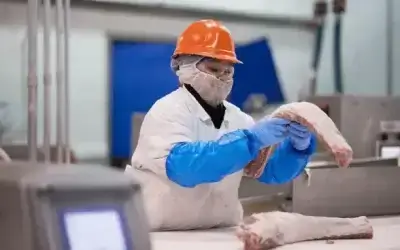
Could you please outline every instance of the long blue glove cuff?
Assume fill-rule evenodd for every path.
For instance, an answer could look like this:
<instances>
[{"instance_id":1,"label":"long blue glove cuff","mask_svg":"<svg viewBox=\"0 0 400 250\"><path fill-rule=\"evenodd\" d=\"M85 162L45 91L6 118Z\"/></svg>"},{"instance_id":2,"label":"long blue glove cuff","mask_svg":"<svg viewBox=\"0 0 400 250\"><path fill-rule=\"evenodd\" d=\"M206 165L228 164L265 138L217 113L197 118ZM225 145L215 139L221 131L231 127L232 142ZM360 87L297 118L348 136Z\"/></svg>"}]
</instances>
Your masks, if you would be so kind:
<instances>
[{"instance_id":1,"label":"long blue glove cuff","mask_svg":"<svg viewBox=\"0 0 400 250\"><path fill-rule=\"evenodd\" d=\"M298 150L294 148L289 138L288 138L276 148L273 154L267 163L266 167L263 173L258 180L261 182L269 184L282 184L290 181L294 179L299 175L300 175L307 165L309 161L311 155L315 152L317 141L315 135L312 135L309 147L304 150Z\"/></svg>"},{"instance_id":2,"label":"long blue glove cuff","mask_svg":"<svg viewBox=\"0 0 400 250\"><path fill-rule=\"evenodd\" d=\"M242 169L253 159L257 156L260 148L260 144L254 135L247 130L239 130L223 135L218 141L211 141L181 142L174 145L169 154L166 161L166 173L169 179L181 186L186 187L194 187L200 184L218 182L228 175L236 172Z\"/></svg>"}]
</instances>

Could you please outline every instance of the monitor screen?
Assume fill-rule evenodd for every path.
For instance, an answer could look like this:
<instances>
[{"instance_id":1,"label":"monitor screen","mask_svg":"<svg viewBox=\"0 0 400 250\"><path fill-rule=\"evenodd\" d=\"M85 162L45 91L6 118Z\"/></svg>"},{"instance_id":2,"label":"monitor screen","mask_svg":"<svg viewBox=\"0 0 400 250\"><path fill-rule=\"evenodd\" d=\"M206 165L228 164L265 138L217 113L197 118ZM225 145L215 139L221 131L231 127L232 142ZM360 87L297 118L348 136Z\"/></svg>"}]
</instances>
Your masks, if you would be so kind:
<instances>
[{"instance_id":1,"label":"monitor screen","mask_svg":"<svg viewBox=\"0 0 400 250\"><path fill-rule=\"evenodd\" d=\"M65 249L72 250L130 250L127 246L126 236L120 212L116 209L85 209L87 210L79 209L70 209L62 212L62 216L61 217L64 231Z\"/></svg>"}]
</instances>

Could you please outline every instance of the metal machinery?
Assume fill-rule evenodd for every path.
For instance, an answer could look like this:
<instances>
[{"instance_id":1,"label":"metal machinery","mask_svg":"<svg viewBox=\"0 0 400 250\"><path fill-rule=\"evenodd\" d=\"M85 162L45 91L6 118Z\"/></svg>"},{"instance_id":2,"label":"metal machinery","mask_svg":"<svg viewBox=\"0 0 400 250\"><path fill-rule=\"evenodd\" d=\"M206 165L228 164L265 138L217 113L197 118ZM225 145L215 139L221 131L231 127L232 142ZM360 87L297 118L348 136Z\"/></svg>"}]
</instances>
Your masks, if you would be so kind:
<instances>
[{"instance_id":1,"label":"metal machinery","mask_svg":"<svg viewBox=\"0 0 400 250\"><path fill-rule=\"evenodd\" d=\"M400 200L398 199L400 187L399 179L400 175L397 159L400 155L400 111L400 97L369 97L346 95L339 95L335 96L317 96L309 97L307 101L317 104L331 117L354 150L354 160L349 169L343 170L338 168L329 154L320 147L305 173L290 184L266 187L255 180L243 178L239 193L246 207L250 207L251 212L257 212L263 209L281 209L310 215L329 216L387 215L400 213ZM386 159L376 157L392 158Z\"/></svg>"},{"instance_id":2,"label":"metal machinery","mask_svg":"<svg viewBox=\"0 0 400 250\"><path fill-rule=\"evenodd\" d=\"M131 134L131 150L130 154L131 156L136 148L138 142L140 131L141 126L143 122L145 115L145 113L142 113L136 112L132 115L131 124L131 129L132 127Z\"/></svg>"},{"instance_id":3,"label":"metal machinery","mask_svg":"<svg viewBox=\"0 0 400 250\"><path fill-rule=\"evenodd\" d=\"M380 121L380 135L377 139L376 144L376 155L377 155L383 158L394 157L400 157L400 121Z\"/></svg>"},{"instance_id":4,"label":"metal machinery","mask_svg":"<svg viewBox=\"0 0 400 250\"><path fill-rule=\"evenodd\" d=\"M310 215L331 216L385 215L392 214L400 214L400 203L399 196L400 184L399 180L400 170L398 162L400 143L399 137L400 127L396 120L400 120L400 97L364 97L348 95L336 96L315 96L308 99L322 108L332 119L354 150L354 160L348 169L344 170L340 169L327 157L322 161L316 161L311 163L306 173L294 181L292 192L292 211Z\"/></svg>"},{"instance_id":5,"label":"metal machinery","mask_svg":"<svg viewBox=\"0 0 400 250\"><path fill-rule=\"evenodd\" d=\"M38 150L37 137L37 82L38 78L37 61L38 16L40 4L38 0L28 0L28 60L29 70L27 80L28 84L28 147L9 148L12 156L27 158L28 162L15 162L0 148L0 224L0 240L2 249L13 250L58 250L81 249L87 250L110 249L116 250L151 249L149 230L142 200L140 186L123 173L104 166L86 166L72 165L73 159L69 145L69 78L68 61L69 49L69 18L70 0L56 0L55 11L56 34L57 94L57 145L53 149L50 144L51 105L50 100L51 77L50 64L50 48L51 0L43 0L44 72L44 130L43 147ZM53 160L59 164L66 163L65 165L50 165ZM45 163L37 163L41 159Z\"/></svg>"},{"instance_id":6,"label":"metal machinery","mask_svg":"<svg viewBox=\"0 0 400 250\"><path fill-rule=\"evenodd\" d=\"M27 34L28 56L28 72L27 76L28 98L27 106L28 120L28 126L27 145L7 145L7 155L14 156L20 160L27 160L34 162L41 158L46 162L69 163L73 160L72 154L70 149L69 134L69 48L70 26L70 0L58 0L54 1L48 0L29 0L27 3ZM44 126L43 141L43 145L38 151L37 138L38 121L37 117L38 101L38 78L40 74L43 78L44 92L43 111L44 109L43 122ZM56 145L52 148L50 141L51 119L51 108L53 105L56 109ZM51 57L51 34L53 22L56 36L55 72L52 72ZM43 72L38 73L38 45L43 46ZM53 86L53 74L57 77L54 85L56 88L56 105L51 104L51 89ZM39 32L39 27L43 27L43 44L38 44Z\"/></svg>"},{"instance_id":7,"label":"metal machinery","mask_svg":"<svg viewBox=\"0 0 400 250\"><path fill-rule=\"evenodd\" d=\"M387 121L400 120L400 97L374 97L346 95L332 96L312 96L306 100L316 104L324 110L331 118L352 147L354 152L354 158L366 158L378 156L376 149L376 142L381 140L382 134L387 126L381 126L381 121Z\"/></svg>"},{"instance_id":8,"label":"metal machinery","mask_svg":"<svg viewBox=\"0 0 400 250\"><path fill-rule=\"evenodd\" d=\"M354 160L348 169L339 169L334 162L327 163L323 162L310 164L308 171L298 178L293 183L293 194L291 211L308 215L321 216L330 216L341 217L366 215L371 216L400 214L400 182L399 183L400 170L397 158L391 159L372 159Z\"/></svg>"},{"instance_id":9,"label":"metal machinery","mask_svg":"<svg viewBox=\"0 0 400 250\"><path fill-rule=\"evenodd\" d=\"M0 240L2 249L13 250L29 249L34 250L64 250L75 249L96 250L100 249L129 250L137 249L150 250L151 246L148 228L139 185L128 177L115 170L97 166L84 166L72 165L66 166L39 164L14 163L0 163L0 215Z\"/></svg>"}]
</instances>

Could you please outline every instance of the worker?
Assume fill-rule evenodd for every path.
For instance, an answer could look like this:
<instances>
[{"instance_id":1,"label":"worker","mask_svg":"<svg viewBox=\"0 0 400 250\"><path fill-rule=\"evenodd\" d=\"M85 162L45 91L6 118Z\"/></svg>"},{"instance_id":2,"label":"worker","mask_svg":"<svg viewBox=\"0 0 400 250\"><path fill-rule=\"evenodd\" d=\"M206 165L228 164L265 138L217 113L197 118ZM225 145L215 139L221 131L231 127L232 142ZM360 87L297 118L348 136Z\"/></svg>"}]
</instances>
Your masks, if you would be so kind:
<instances>
[{"instance_id":1,"label":"worker","mask_svg":"<svg viewBox=\"0 0 400 250\"><path fill-rule=\"evenodd\" d=\"M143 195L151 230L178 230L211 228L236 225L241 221L243 212L238 196L238 191L244 168L249 162L256 158L260 150L269 146L278 144L258 181L268 184L281 184L291 181L303 171L315 149L315 136L308 129L297 123L277 118L266 118L256 122L248 115L226 100L233 86L234 64L243 63L236 58L234 42L228 29L219 22L212 20L201 20L190 24L178 39L175 51L172 57L171 65L179 80L176 90L156 101L144 118L141 128L137 146L131 161L131 166L127 166L126 172L142 183Z\"/></svg>"}]
</instances>

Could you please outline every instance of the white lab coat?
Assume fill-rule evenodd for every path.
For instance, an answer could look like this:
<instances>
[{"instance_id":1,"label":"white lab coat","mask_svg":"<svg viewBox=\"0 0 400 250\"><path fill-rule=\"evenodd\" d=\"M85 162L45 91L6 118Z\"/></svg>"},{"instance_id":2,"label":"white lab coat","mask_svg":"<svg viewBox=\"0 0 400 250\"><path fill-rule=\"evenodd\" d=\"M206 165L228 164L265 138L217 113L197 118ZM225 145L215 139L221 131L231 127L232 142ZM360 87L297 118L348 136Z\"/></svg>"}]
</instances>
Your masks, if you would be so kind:
<instances>
[{"instance_id":1,"label":"white lab coat","mask_svg":"<svg viewBox=\"0 0 400 250\"><path fill-rule=\"evenodd\" d=\"M145 205L150 225L153 230L179 230L199 228L208 228L218 226L230 226L235 225L242 220L243 210L238 198L238 191L243 172L238 172L227 177L218 183L202 184L192 188L184 188L169 180L166 175L165 166L167 156L174 143L185 141L206 141L218 139L221 135L235 130L249 127L254 123L253 119L231 103L225 102L226 111L224 120L221 129L215 129L209 116L190 93L183 86L156 102L145 117L141 129L137 147L132 157L131 166L127 166L126 173L136 178L142 185Z\"/></svg>"}]
</instances>

